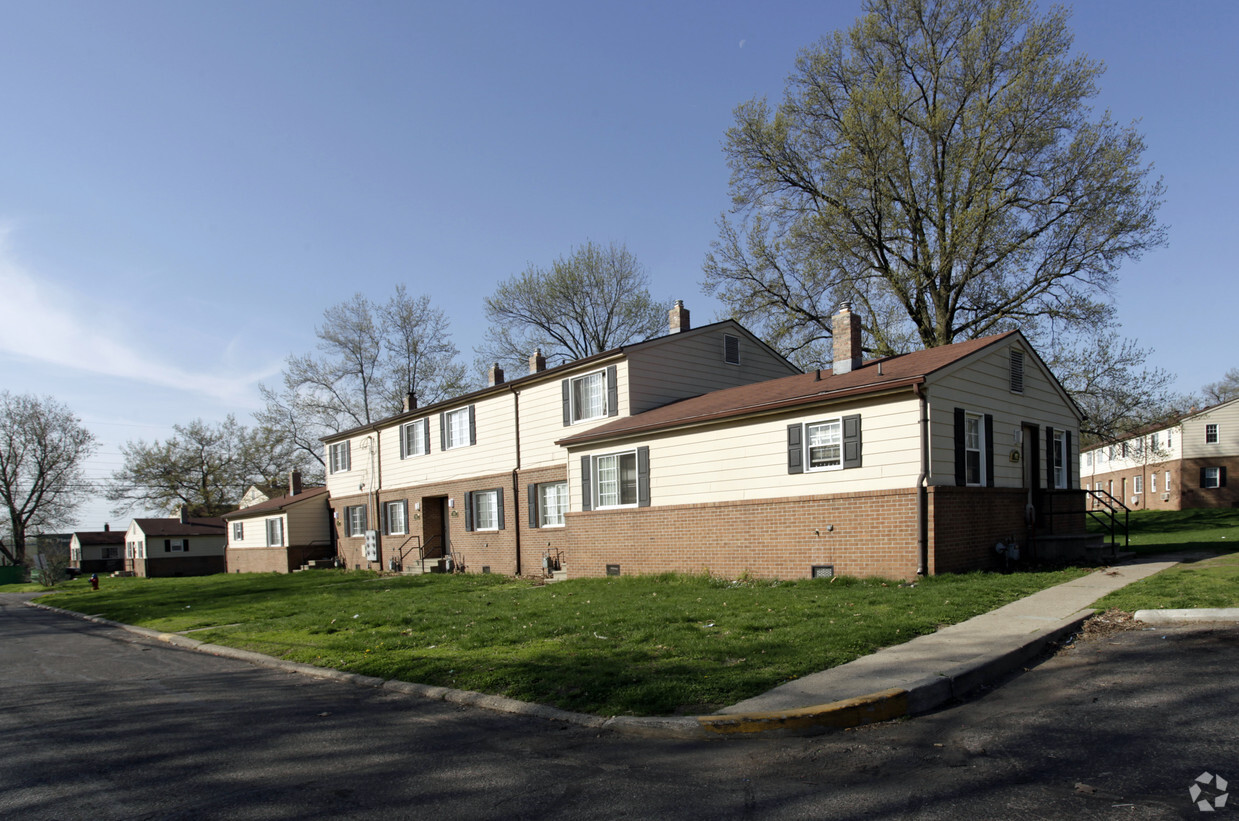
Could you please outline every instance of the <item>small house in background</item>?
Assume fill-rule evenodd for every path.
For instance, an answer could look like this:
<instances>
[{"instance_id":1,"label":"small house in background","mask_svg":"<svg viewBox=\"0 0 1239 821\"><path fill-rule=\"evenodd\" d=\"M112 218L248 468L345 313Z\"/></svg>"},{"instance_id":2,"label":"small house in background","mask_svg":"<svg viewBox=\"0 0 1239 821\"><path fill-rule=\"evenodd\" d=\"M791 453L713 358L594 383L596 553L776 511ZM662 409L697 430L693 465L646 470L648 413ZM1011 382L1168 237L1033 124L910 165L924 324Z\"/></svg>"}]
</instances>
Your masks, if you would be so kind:
<instances>
[{"instance_id":1,"label":"small house in background","mask_svg":"<svg viewBox=\"0 0 1239 821\"><path fill-rule=\"evenodd\" d=\"M108 573L125 570L123 553L126 533L122 531L111 531L109 525L105 524L103 531L77 531L72 534L70 545L70 566L84 574L99 573Z\"/></svg>"},{"instance_id":2,"label":"small house in background","mask_svg":"<svg viewBox=\"0 0 1239 821\"><path fill-rule=\"evenodd\" d=\"M1239 467L1239 398L1180 416L1126 438L1084 450L1080 457L1080 472L1085 489L1092 491L1091 505L1095 507L1119 503L1130 509L1177 510L1199 508L1239 506L1239 490L1228 484L1229 467Z\"/></svg>"},{"instance_id":3,"label":"small house in background","mask_svg":"<svg viewBox=\"0 0 1239 821\"><path fill-rule=\"evenodd\" d=\"M225 572L225 521L219 517L203 518L187 516L183 508L180 518L141 518L132 520L125 534L125 570L141 577L197 576Z\"/></svg>"},{"instance_id":4,"label":"small house in background","mask_svg":"<svg viewBox=\"0 0 1239 821\"><path fill-rule=\"evenodd\" d=\"M227 524L226 566L228 572L290 572L315 561L334 560L335 547L326 487L302 488L300 472L294 471L290 473L289 490L262 501L251 503L222 517Z\"/></svg>"}]
</instances>

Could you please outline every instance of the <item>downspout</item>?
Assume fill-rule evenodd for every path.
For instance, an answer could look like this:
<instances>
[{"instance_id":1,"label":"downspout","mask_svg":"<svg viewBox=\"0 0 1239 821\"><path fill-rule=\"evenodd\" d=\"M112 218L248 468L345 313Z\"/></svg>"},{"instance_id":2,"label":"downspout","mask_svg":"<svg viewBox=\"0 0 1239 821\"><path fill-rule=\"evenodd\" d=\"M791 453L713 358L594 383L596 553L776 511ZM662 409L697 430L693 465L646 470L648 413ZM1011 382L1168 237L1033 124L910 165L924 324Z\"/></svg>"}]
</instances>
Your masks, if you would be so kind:
<instances>
[{"instance_id":1,"label":"downspout","mask_svg":"<svg viewBox=\"0 0 1239 821\"><path fill-rule=\"evenodd\" d=\"M514 404L514 431L516 464L512 472L512 490L513 506L515 514L513 525L515 544L515 554L516 576L520 577L522 572L521 547L521 518L519 514L519 503L520 499L519 486L519 472L521 465L521 447L519 417L519 391L512 389Z\"/></svg>"},{"instance_id":2,"label":"downspout","mask_svg":"<svg viewBox=\"0 0 1239 821\"><path fill-rule=\"evenodd\" d=\"M913 384L913 391L919 400L920 471L917 482L918 493L917 497L918 549L919 567L916 575L924 577L928 575L929 554L928 533L928 485L929 459L928 410L928 397L920 384Z\"/></svg>"},{"instance_id":3,"label":"downspout","mask_svg":"<svg viewBox=\"0 0 1239 821\"><path fill-rule=\"evenodd\" d=\"M381 538L382 532L382 513L378 507L378 492L381 488L381 463L380 432L377 428L373 431L374 440L372 459L374 466L374 473L369 495L372 500L374 527L376 534L376 544L381 547L376 552L378 558L379 572L383 571L383 552L381 548L382 542Z\"/></svg>"}]
</instances>

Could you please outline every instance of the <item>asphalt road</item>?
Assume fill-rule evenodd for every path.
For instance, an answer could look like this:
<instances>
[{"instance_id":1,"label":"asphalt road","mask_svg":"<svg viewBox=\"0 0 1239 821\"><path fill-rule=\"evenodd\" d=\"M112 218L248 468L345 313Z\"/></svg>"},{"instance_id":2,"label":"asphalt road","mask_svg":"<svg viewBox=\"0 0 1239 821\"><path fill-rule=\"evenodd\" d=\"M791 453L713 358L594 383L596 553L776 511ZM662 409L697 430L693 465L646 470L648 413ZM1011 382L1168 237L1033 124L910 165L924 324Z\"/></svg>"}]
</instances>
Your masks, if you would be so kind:
<instances>
[{"instance_id":1,"label":"asphalt road","mask_svg":"<svg viewBox=\"0 0 1239 821\"><path fill-rule=\"evenodd\" d=\"M1189 799L1188 788L1203 771L1239 781L1239 627L1207 625L1130 631L1081 643L972 702L915 719L810 737L679 740L636 738L555 724L270 670L135 638L126 632L23 606L16 595L0 595L0 819L284 819L322 817L351 819L632 818L942 818L1221 818L1239 811L1239 802L1206 816Z\"/></svg>"}]
</instances>

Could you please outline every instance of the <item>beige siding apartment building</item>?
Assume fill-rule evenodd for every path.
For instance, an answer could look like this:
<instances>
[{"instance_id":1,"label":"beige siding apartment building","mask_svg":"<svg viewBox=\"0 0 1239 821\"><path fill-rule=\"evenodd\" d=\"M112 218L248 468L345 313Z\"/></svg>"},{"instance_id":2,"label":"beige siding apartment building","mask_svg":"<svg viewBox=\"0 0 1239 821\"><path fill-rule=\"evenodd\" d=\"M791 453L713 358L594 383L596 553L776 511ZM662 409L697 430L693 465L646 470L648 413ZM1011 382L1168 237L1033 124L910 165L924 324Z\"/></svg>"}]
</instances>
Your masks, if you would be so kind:
<instances>
[{"instance_id":1,"label":"beige siding apartment building","mask_svg":"<svg viewBox=\"0 0 1239 821\"><path fill-rule=\"evenodd\" d=\"M326 487L302 488L300 472L292 471L289 476L288 489L278 495L273 491L247 495L241 508L222 517L227 524L226 572L291 572L316 561L330 561L336 554Z\"/></svg>"},{"instance_id":2,"label":"beige siding apartment building","mask_svg":"<svg viewBox=\"0 0 1239 821\"><path fill-rule=\"evenodd\" d=\"M1153 509L1174 510L1211 507L1233 507L1239 503L1239 495L1228 483L1229 468L1239 466L1239 400L1233 400L1182 416L1165 424L1130 437L1084 451L1080 458L1080 472L1085 489L1095 491L1089 505L1100 507L1111 499L1130 509Z\"/></svg>"},{"instance_id":3,"label":"beige siding apartment building","mask_svg":"<svg viewBox=\"0 0 1239 821\"><path fill-rule=\"evenodd\" d=\"M995 566L998 544L1023 544L1025 552L1084 529L1077 454L1080 412L1019 332L868 362L861 360L859 320L846 306L835 318L835 369L803 374L732 320L690 330L685 309L677 303L669 335L548 369L534 357L529 375L506 383L496 370L488 388L430 408L408 408L393 419L325 438L332 517L340 554L348 567L389 569L445 560L466 571L529 575L560 564L571 577L673 571L787 578L834 574L904 576Z\"/></svg>"}]
</instances>

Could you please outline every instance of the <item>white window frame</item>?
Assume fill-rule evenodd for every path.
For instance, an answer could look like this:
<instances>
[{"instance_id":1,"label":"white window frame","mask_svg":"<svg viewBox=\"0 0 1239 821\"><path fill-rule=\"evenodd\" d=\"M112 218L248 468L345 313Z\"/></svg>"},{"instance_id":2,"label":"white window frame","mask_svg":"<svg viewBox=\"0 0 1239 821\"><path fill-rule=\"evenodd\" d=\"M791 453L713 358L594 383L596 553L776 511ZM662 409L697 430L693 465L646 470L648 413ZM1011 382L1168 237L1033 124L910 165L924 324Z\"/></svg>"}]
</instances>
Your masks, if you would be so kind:
<instances>
[{"instance_id":1,"label":"white window frame","mask_svg":"<svg viewBox=\"0 0 1239 821\"><path fill-rule=\"evenodd\" d=\"M1219 467L1203 467L1204 476L1204 480L1201 485L1203 489L1218 489L1221 487L1220 480L1221 473Z\"/></svg>"},{"instance_id":2,"label":"white window frame","mask_svg":"<svg viewBox=\"0 0 1239 821\"><path fill-rule=\"evenodd\" d=\"M408 505L406 500L386 501L383 510L385 528L388 535L408 535L408 517L407 513ZM392 514L398 510L398 523Z\"/></svg>"},{"instance_id":3,"label":"white window frame","mask_svg":"<svg viewBox=\"0 0 1239 821\"><path fill-rule=\"evenodd\" d=\"M469 406L446 412L443 418L447 427L445 434L446 449L453 449L470 446L469 423Z\"/></svg>"},{"instance_id":4,"label":"white window frame","mask_svg":"<svg viewBox=\"0 0 1239 821\"><path fill-rule=\"evenodd\" d=\"M1053 433L1054 472L1053 479L1053 485L1055 489L1067 489L1068 464L1067 443L1066 431L1055 429Z\"/></svg>"},{"instance_id":5,"label":"white window frame","mask_svg":"<svg viewBox=\"0 0 1239 821\"><path fill-rule=\"evenodd\" d=\"M1216 423L1207 423L1205 426L1205 444L1216 444L1220 442L1220 426Z\"/></svg>"},{"instance_id":6,"label":"white window frame","mask_svg":"<svg viewBox=\"0 0 1239 821\"><path fill-rule=\"evenodd\" d=\"M1133 477L1133 493L1137 495L1143 494L1143 474L1138 474Z\"/></svg>"},{"instance_id":7,"label":"white window frame","mask_svg":"<svg viewBox=\"0 0 1239 821\"><path fill-rule=\"evenodd\" d=\"M357 505L347 506L344 508L345 530L346 537L355 537L364 536L367 526L367 516L366 505Z\"/></svg>"},{"instance_id":8,"label":"white window frame","mask_svg":"<svg viewBox=\"0 0 1239 821\"><path fill-rule=\"evenodd\" d=\"M1171 489L1171 473L1169 470L1165 470L1164 492L1169 492Z\"/></svg>"},{"instance_id":9,"label":"white window frame","mask_svg":"<svg viewBox=\"0 0 1239 821\"><path fill-rule=\"evenodd\" d=\"M804 440L804 463L806 472L843 470L843 433L842 416L805 424ZM819 464L815 465L812 454L815 447L824 449L828 452L833 447L835 455L833 459L826 458ZM825 439L819 444L815 445L813 441L815 432L823 432Z\"/></svg>"},{"instance_id":10,"label":"white window frame","mask_svg":"<svg viewBox=\"0 0 1239 821\"><path fill-rule=\"evenodd\" d=\"M266 543L268 547L284 547L284 525L282 516L266 518L264 524L265 525Z\"/></svg>"},{"instance_id":11,"label":"white window frame","mask_svg":"<svg viewBox=\"0 0 1239 821\"><path fill-rule=\"evenodd\" d=\"M333 474L345 472L351 470L351 440L344 440L346 441L334 443L329 446L329 471Z\"/></svg>"},{"instance_id":12,"label":"white window frame","mask_svg":"<svg viewBox=\"0 0 1239 821\"><path fill-rule=\"evenodd\" d=\"M1155 470L1150 475L1150 493L1155 495L1158 491L1158 474Z\"/></svg>"},{"instance_id":13,"label":"white window frame","mask_svg":"<svg viewBox=\"0 0 1239 821\"><path fill-rule=\"evenodd\" d=\"M538 527L545 528L564 527L566 522L565 515L568 509L569 499L567 482L552 482L538 485L535 494L538 506L537 515Z\"/></svg>"},{"instance_id":14,"label":"white window frame","mask_svg":"<svg viewBox=\"0 0 1239 821\"><path fill-rule=\"evenodd\" d=\"M965 411L964 435L965 467L965 486L986 486L985 424L984 415ZM976 465L977 481L971 481L968 475L971 454L976 454L977 466Z\"/></svg>"},{"instance_id":15,"label":"white window frame","mask_svg":"<svg viewBox=\"0 0 1239 821\"><path fill-rule=\"evenodd\" d=\"M592 461L592 483L595 510L634 508L639 505L639 493L638 458L636 449L595 456ZM624 501L626 487L628 483L624 475L625 463L631 457L631 502ZM612 493L611 486L615 489Z\"/></svg>"},{"instance_id":16,"label":"white window frame","mask_svg":"<svg viewBox=\"0 0 1239 821\"><path fill-rule=\"evenodd\" d=\"M178 539L169 539L166 552L177 553L188 553L188 539L184 538Z\"/></svg>"},{"instance_id":17,"label":"white window frame","mask_svg":"<svg viewBox=\"0 0 1239 821\"><path fill-rule=\"evenodd\" d=\"M493 489L479 491L475 491L471 494L473 530L478 531L499 531L498 500L498 489Z\"/></svg>"},{"instance_id":18,"label":"white window frame","mask_svg":"<svg viewBox=\"0 0 1239 821\"><path fill-rule=\"evenodd\" d=\"M1085 454L1085 467L1091 467L1093 463L1093 453L1094 452L1090 451Z\"/></svg>"},{"instance_id":19,"label":"white window frame","mask_svg":"<svg viewBox=\"0 0 1239 821\"><path fill-rule=\"evenodd\" d=\"M568 378L569 385L570 423L573 424L608 417L607 400L608 396L607 373L605 368L600 370ZM593 397L592 386L590 391L591 397L578 397L578 386L587 383L598 385L597 396ZM589 407L581 407L588 400L597 400L588 402Z\"/></svg>"},{"instance_id":20,"label":"white window frame","mask_svg":"<svg viewBox=\"0 0 1239 821\"><path fill-rule=\"evenodd\" d=\"M1153 453L1156 453L1160 448L1160 432L1156 432L1151 435L1150 439L1151 441L1151 448Z\"/></svg>"},{"instance_id":21,"label":"white window frame","mask_svg":"<svg viewBox=\"0 0 1239 821\"><path fill-rule=\"evenodd\" d=\"M119 547L113 546L101 547L101 559L106 560L112 560L119 559ZM77 560L81 561L81 550L78 548Z\"/></svg>"},{"instance_id":22,"label":"white window frame","mask_svg":"<svg viewBox=\"0 0 1239 821\"><path fill-rule=\"evenodd\" d=\"M401 443L401 459L410 458L416 456L427 455L428 451L426 445L428 440L427 433L428 419L422 418L403 424L400 429Z\"/></svg>"},{"instance_id":23,"label":"white window frame","mask_svg":"<svg viewBox=\"0 0 1239 821\"><path fill-rule=\"evenodd\" d=\"M244 522L232 522L232 538L233 542L241 542L244 538Z\"/></svg>"}]
</instances>

